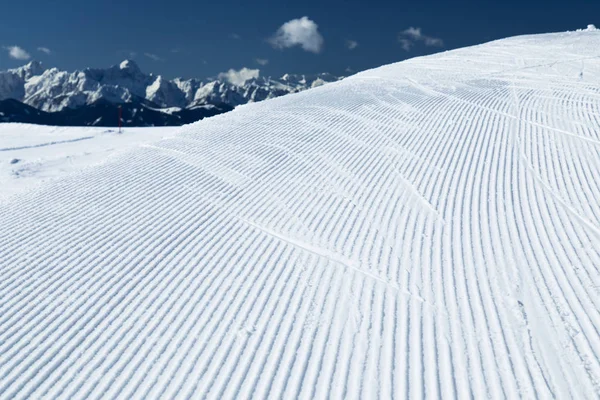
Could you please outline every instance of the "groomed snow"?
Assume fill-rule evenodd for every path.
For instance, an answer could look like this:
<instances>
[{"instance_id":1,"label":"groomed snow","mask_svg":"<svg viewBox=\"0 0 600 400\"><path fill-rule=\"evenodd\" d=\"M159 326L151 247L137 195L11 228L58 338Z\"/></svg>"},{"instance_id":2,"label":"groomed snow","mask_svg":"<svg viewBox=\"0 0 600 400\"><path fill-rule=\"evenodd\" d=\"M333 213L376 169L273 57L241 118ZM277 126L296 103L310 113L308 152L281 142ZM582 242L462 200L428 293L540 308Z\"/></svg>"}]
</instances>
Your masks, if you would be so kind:
<instances>
[{"instance_id":1,"label":"groomed snow","mask_svg":"<svg viewBox=\"0 0 600 400\"><path fill-rule=\"evenodd\" d=\"M585 31L513 38L382 67L309 91L251 105L186 127L166 139L134 146L95 166L73 171L4 198L0 206L0 398L439 398L597 398L600 392L600 31ZM89 144L102 145L99 137Z\"/></svg>"},{"instance_id":2,"label":"groomed snow","mask_svg":"<svg viewBox=\"0 0 600 400\"><path fill-rule=\"evenodd\" d=\"M106 162L112 157L145 143L151 143L173 135L182 129L178 127L148 128L124 128L119 135L117 128L84 127L57 127L12 123L2 123L0 127L0 200L33 188L43 183L81 170L88 167Z\"/></svg>"}]
</instances>

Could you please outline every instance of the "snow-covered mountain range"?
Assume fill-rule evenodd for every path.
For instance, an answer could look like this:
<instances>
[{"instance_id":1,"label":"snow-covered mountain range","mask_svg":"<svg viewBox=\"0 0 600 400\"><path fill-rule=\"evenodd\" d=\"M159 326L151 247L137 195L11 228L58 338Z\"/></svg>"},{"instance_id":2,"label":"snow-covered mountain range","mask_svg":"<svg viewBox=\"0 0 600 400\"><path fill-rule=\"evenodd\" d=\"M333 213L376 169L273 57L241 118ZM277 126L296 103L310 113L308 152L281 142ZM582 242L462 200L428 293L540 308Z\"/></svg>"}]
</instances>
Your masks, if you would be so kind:
<instances>
[{"instance_id":1,"label":"snow-covered mountain range","mask_svg":"<svg viewBox=\"0 0 600 400\"><path fill-rule=\"evenodd\" d=\"M239 105L263 100L297 92L329 82L337 81L341 78L326 73L309 76L287 74L278 79L257 76L250 79L232 81L225 73L216 78L204 80L178 78L170 80L158 75L144 73L134 61L127 60L106 69L90 68L81 71L69 72L53 68L47 69L39 62L33 61L22 67L0 72L0 101L10 99L15 100L44 112L53 113L76 110L100 103L114 105L126 103L135 104L155 112L159 111L170 115L182 113L183 109L192 110L199 108L217 113L227 111ZM5 104L0 102L0 121L36 122L28 119L31 113L25 111L15 114L4 112ZM83 121L86 125L107 124L102 118ZM54 124L62 124L60 119L52 115ZM15 106L14 101L10 103L11 111ZM144 126L154 124L141 121ZM186 119L181 123L191 122Z\"/></svg>"}]
</instances>

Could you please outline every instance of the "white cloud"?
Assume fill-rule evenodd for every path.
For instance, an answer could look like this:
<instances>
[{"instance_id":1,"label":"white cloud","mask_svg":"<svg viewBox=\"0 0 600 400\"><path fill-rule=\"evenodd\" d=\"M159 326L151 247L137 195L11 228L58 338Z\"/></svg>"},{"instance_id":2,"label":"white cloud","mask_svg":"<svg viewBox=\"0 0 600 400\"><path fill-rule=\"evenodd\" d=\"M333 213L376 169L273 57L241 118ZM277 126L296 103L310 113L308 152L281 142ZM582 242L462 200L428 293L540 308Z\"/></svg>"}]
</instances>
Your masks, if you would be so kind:
<instances>
[{"instance_id":1,"label":"white cloud","mask_svg":"<svg viewBox=\"0 0 600 400\"><path fill-rule=\"evenodd\" d=\"M272 46L280 49L293 47L299 45L306 51L318 53L322 50L324 40L322 36L318 31L318 25L307 17L307 16L289 21L283 24L269 40Z\"/></svg>"},{"instance_id":2,"label":"white cloud","mask_svg":"<svg viewBox=\"0 0 600 400\"><path fill-rule=\"evenodd\" d=\"M358 42L353 40L346 40L346 47L350 50L352 50L358 47Z\"/></svg>"},{"instance_id":3,"label":"white cloud","mask_svg":"<svg viewBox=\"0 0 600 400\"><path fill-rule=\"evenodd\" d=\"M403 38L399 38L399 43L400 41L401 46L405 51L409 51L411 48L413 44L413 43L411 40Z\"/></svg>"},{"instance_id":4,"label":"white cloud","mask_svg":"<svg viewBox=\"0 0 600 400\"><path fill-rule=\"evenodd\" d=\"M137 57L137 53L133 51L129 50L120 50L116 52L120 57L123 56L129 58L127 59L132 59L136 57Z\"/></svg>"},{"instance_id":5,"label":"white cloud","mask_svg":"<svg viewBox=\"0 0 600 400\"><path fill-rule=\"evenodd\" d=\"M239 70L230 69L229 71L221 73L218 76L219 79L223 79L232 84L239 86L244 84L248 80L259 77L260 73L260 69L249 69L245 67Z\"/></svg>"},{"instance_id":6,"label":"white cloud","mask_svg":"<svg viewBox=\"0 0 600 400\"><path fill-rule=\"evenodd\" d=\"M44 53L49 55L50 54L52 53L50 49L46 47L38 47L37 50Z\"/></svg>"},{"instance_id":7,"label":"white cloud","mask_svg":"<svg viewBox=\"0 0 600 400\"><path fill-rule=\"evenodd\" d=\"M402 32L401 34L405 36L409 37L415 40L419 40L422 36L421 28L417 27L418 28L414 28L412 26Z\"/></svg>"},{"instance_id":8,"label":"white cloud","mask_svg":"<svg viewBox=\"0 0 600 400\"><path fill-rule=\"evenodd\" d=\"M255 61L259 64L263 66L266 66L269 62L269 60L267 59L256 58Z\"/></svg>"},{"instance_id":9,"label":"white cloud","mask_svg":"<svg viewBox=\"0 0 600 400\"><path fill-rule=\"evenodd\" d=\"M144 53L145 56L155 61L163 61L163 59L157 55L152 53Z\"/></svg>"},{"instance_id":10,"label":"white cloud","mask_svg":"<svg viewBox=\"0 0 600 400\"><path fill-rule=\"evenodd\" d=\"M239 34L235 33L231 33L230 36L232 39L236 39L237 40L241 39L241 36Z\"/></svg>"},{"instance_id":11,"label":"white cloud","mask_svg":"<svg viewBox=\"0 0 600 400\"><path fill-rule=\"evenodd\" d=\"M9 56L14 59L19 60L27 60L31 58L30 54L26 51L20 47L15 45L16 46L5 46L4 49L8 50Z\"/></svg>"},{"instance_id":12,"label":"white cloud","mask_svg":"<svg viewBox=\"0 0 600 400\"><path fill-rule=\"evenodd\" d=\"M438 38L431 37L423 34L420 27L410 27L398 35L398 40L405 51L409 51L415 43L420 42L424 43L428 47L434 46L435 47L439 47L443 46L443 40Z\"/></svg>"}]
</instances>

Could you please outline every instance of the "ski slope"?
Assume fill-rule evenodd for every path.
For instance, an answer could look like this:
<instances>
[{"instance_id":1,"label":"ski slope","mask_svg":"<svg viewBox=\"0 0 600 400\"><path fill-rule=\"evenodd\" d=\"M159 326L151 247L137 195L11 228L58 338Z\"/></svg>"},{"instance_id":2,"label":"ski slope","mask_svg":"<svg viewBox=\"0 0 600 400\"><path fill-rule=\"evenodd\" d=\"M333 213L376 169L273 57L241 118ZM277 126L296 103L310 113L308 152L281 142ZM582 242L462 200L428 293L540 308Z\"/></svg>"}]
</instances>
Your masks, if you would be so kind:
<instances>
[{"instance_id":1,"label":"ski slope","mask_svg":"<svg viewBox=\"0 0 600 400\"><path fill-rule=\"evenodd\" d=\"M180 131L179 127L164 127L160 129L148 128L125 128L119 134L117 128L86 127L55 127L15 123L0 123L0 189L0 200L33 188L41 184L107 161L113 157L145 143L152 143L171 136Z\"/></svg>"},{"instance_id":2,"label":"ski slope","mask_svg":"<svg viewBox=\"0 0 600 400\"><path fill-rule=\"evenodd\" d=\"M317 89L241 107L232 112L193 124L164 140L141 143L107 161L12 194L0 202L0 398L212 398L598 398L600 388L600 32L590 29L578 32L518 37L384 66Z\"/></svg>"}]
</instances>

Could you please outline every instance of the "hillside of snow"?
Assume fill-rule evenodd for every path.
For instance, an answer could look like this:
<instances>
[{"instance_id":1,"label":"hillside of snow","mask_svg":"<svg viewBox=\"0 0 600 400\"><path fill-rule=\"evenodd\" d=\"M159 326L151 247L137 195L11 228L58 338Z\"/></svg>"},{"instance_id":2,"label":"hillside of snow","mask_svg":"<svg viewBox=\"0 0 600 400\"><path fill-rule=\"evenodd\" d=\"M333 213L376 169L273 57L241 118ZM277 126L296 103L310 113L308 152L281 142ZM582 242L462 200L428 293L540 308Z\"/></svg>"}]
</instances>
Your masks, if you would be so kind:
<instances>
[{"instance_id":1,"label":"hillside of snow","mask_svg":"<svg viewBox=\"0 0 600 400\"><path fill-rule=\"evenodd\" d=\"M136 147L154 142L173 135L179 131L180 127L144 128L124 128L120 134L116 128L112 129L92 127L55 127L35 125L6 123L0 125L0 189L0 200L23 191L29 190L41 184L107 161L117 155Z\"/></svg>"},{"instance_id":2,"label":"hillside of snow","mask_svg":"<svg viewBox=\"0 0 600 400\"><path fill-rule=\"evenodd\" d=\"M135 145L100 164L67 173L0 199L0 398L212 398L598 398L600 390L600 31L587 31L516 37L385 66L315 89L254 104L185 127L164 139ZM1 163L10 157L0 124Z\"/></svg>"}]
</instances>

